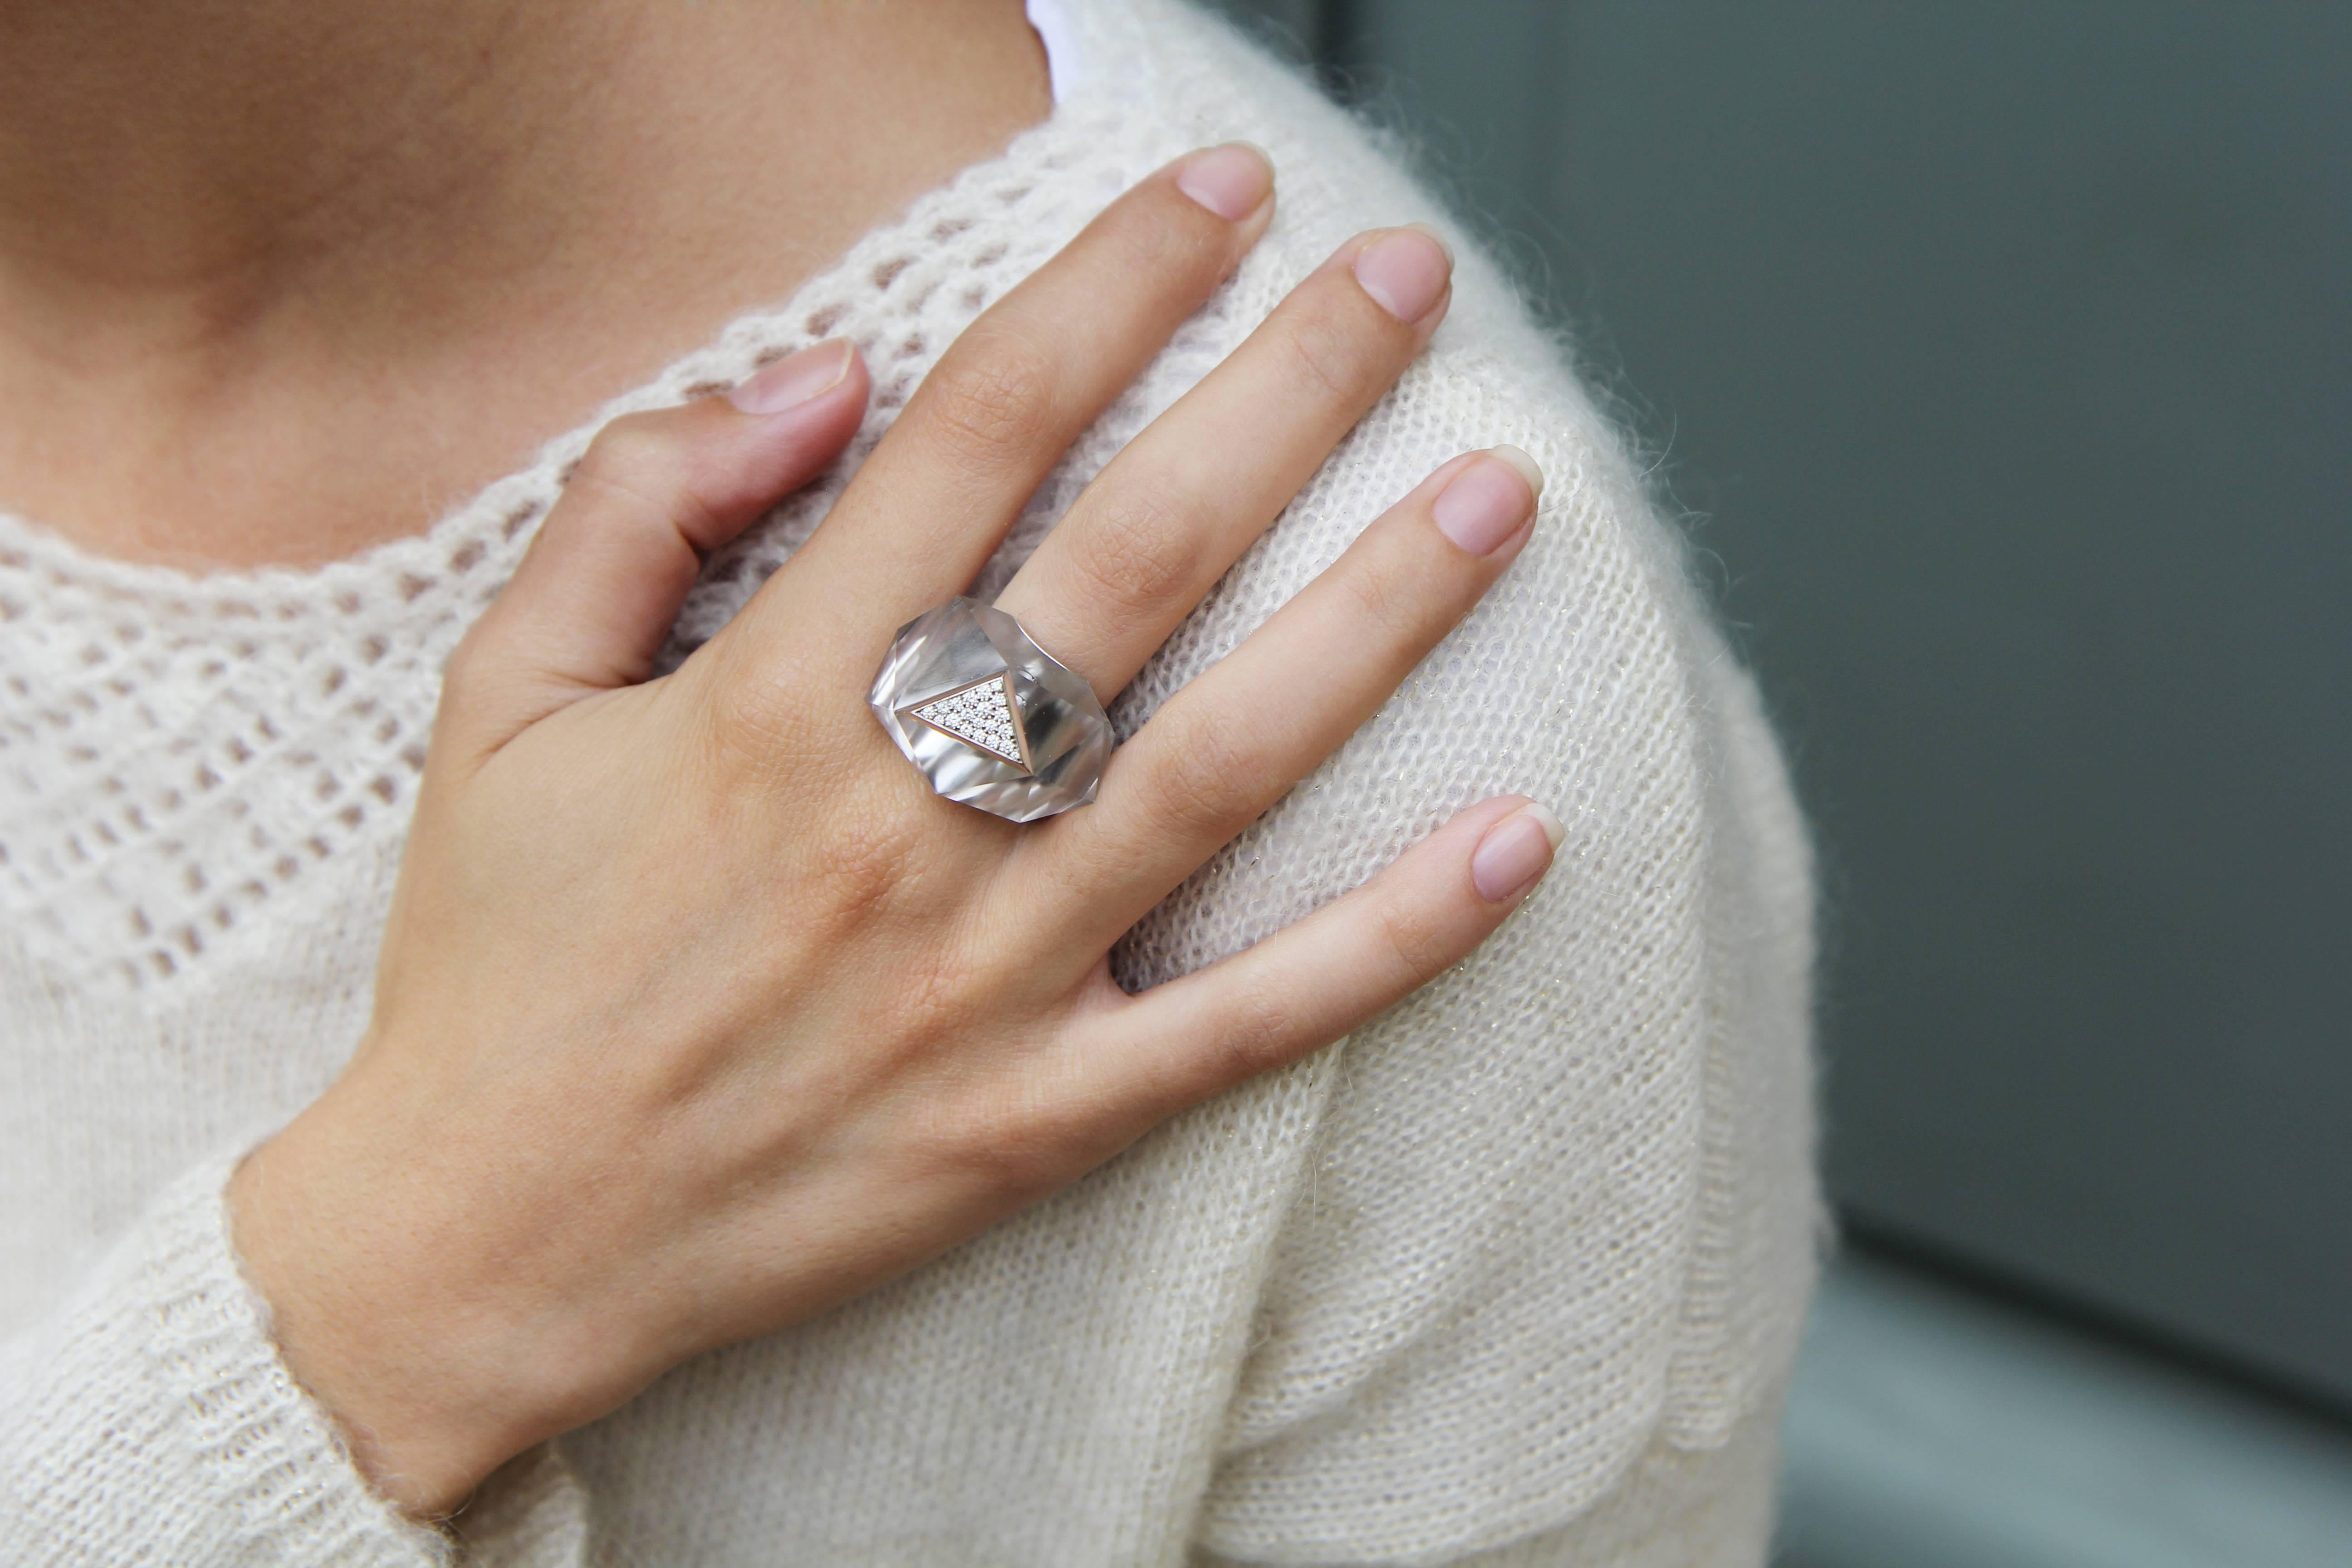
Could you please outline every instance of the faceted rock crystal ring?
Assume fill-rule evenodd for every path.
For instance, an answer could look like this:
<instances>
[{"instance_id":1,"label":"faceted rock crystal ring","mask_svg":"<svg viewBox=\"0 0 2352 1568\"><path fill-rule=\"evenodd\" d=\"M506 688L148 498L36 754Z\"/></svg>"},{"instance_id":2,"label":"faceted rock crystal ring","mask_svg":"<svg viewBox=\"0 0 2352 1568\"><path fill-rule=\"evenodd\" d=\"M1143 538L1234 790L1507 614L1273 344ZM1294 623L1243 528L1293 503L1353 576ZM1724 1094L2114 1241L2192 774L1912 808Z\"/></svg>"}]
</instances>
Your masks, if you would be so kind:
<instances>
[{"instance_id":1,"label":"faceted rock crystal ring","mask_svg":"<svg viewBox=\"0 0 2352 1568\"><path fill-rule=\"evenodd\" d=\"M1110 723L1089 682L1045 653L1010 615L966 597L956 596L901 627L876 678L868 700L884 729L940 795L1015 822L1035 821L1091 802L1114 743Z\"/></svg>"}]
</instances>

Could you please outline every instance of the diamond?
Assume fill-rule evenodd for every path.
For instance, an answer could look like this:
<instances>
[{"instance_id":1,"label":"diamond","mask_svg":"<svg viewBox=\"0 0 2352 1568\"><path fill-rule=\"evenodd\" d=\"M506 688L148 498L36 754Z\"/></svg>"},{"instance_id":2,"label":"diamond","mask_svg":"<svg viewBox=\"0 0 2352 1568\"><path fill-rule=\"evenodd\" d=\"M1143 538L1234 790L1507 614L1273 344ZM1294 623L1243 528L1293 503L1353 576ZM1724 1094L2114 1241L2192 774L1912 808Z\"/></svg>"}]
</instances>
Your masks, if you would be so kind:
<instances>
[{"instance_id":1,"label":"diamond","mask_svg":"<svg viewBox=\"0 0 2352 1568\"><path fill-rule=\"evenodd\" d=\"M1008 672L907 710L916 719L1028 772L1027 749L1020 727Z\"/></svg>"}]
</instances>

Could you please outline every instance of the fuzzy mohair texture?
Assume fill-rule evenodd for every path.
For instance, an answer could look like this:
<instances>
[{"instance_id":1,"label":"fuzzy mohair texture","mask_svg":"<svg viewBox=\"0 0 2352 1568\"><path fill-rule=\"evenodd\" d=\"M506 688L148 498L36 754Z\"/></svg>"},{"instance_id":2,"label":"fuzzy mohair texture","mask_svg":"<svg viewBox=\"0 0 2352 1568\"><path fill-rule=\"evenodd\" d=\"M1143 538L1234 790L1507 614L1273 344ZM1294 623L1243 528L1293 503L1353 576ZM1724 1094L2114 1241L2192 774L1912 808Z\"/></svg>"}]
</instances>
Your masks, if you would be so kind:
<instances>
[{"instance_id":1,"label":"fuzzy mohair texture","mask_svg":"<svg viewBox=\"0 0 2352 1568\"><path fill-rule=\"evenodd\" d=\"M1807 838L1755 689L1715 629L1633 461L1500 272L1361 129L1265 53L1177 0L1063 0L1052 118L874 232L781 307L759 310L421 534L320 569L189 575L88 557L27 520L0 517L0 1558L22 1564L915 1564L1453 1563L1756 1568L1768 1548L1778 1415L1816 1264L1809 1051L1813 897ZM1569 830L1549 880L1474 958L1336 1046L1178 1118L1087 1180L893 1285L799 1328L690 1361L618 1412L510 1464L448 1528L408 1523L375 1499L280 1359L231 1247L220 1194L234 1160L326 1088L357 1040L445 658L511 570L599 423L705 393L829 334L854 338L876 374L874 407L845 462L711 562L678 626L672 661L709 637L808 535L945 344L1129 184L1186 148L1239 137L1268 148L1280 172L1279 216L1239 272L1066 457L975 591L990 596L1109 456L1203 374L1349 233L1430 219L1461 254L1451 315L1426 352L1114 705L1123 734L1247 635L1431 469L1463 449L1517 444L1548 474L1535 539L1492 593L1360 734L1142 922L1116 954L1121 981L1140 988L1227 955L1360 883L1459 807L1508 791L1549 803Z\"/></svg>"}]
</instances>

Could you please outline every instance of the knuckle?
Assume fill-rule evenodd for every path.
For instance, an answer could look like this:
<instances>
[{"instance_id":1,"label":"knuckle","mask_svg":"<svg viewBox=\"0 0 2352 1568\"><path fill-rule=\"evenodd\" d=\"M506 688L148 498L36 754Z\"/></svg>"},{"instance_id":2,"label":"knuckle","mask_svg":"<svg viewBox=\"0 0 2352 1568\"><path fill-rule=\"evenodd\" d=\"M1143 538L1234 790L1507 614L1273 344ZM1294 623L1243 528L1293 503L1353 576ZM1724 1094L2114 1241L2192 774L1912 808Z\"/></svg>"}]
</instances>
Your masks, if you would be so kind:
<instances>
[{"instance_id":1,"label":"knuckle","mask_svg":"<svg viewBox=\"0 0 2352 1568\"><path fill-rule=\"evenodd\" d=\"M904 889L918 882L924 861L924 836L918 824L895 812L863 811L834 825L804 848L814 888L821 890L815 903L854 924L888 908ZM919 1007L919 997L939 991L940 985L913 987L909 995L909 1007Z\"/></svg>"},{"instance_id":2,"label":"knuckle","mask_svg":"<svg viewBox=\"0 0 2352 1568\"><path fill-rule=\"evenodd\" d=\"M957 1172L959 1184L978 1189L994 1205L1010 1207L1026 1204L1064 1187L1095 1162L1090 1141L1082 1134L1068 1109L1048 1103L1045 1089L1023 1072L1007 1069L975 1074L950 1089L933 1106L920 1135L923 1143Z\"/></svg>"},{"instance_id":3,"label":"knuckle","mask_svg":"<svg viewBox=\"0 0 2352 1568\"><path fill-rule=\"evenodd\" d=\"M1230 226L1179 191L1173 181L1150 182L1134 192L1135 200L1118 204L1107 215L1111 220L1103 227L1105 272L1118 277L1126 287L1142 286L1195 297L1213 285L1223 272L1232 242Z\"/></svg>"},{"instance_id":4,"label":"knuckle","mask_svg":"<svg viewBox=\"0 0 2352 1568\"><path fill-rule=\"evenodd\" d=\"M1199 581L1203 543L1212 530L1203 504L1195 499L1145 494L1126 498L1082 519L1069 538L1069 563L1080 580L1080 591L1127 616L1146 616L1188 599Z\"/></svg>"},{"instance_id":5,"label":"knuckle","mask_svg":"<svg viewBox=\"0 0 2352 1568\"><path fill-rule=\"evenodd\" d=\"M821 688L784 674L707 661L698 670L690 660L688 668L668 678L682 702L693 705L681 725L690 739L689 768L707 794L741 807L756 802L836 800L853 804L859 813L904 815L913 793L894 788L891 774L865 778L872 742L884 739L863 712L848 713ZM845 773L864 779L857 787L844 790ZM922 786L920 776L907 770L917 789Z\"/></svg>"},{"instance_id":6,"label":"knuckle","mask_svg":"<svg viewBox=\"0 0 2352 1568\"><path fill-rule=\"evenodd\" d=\"M1412 986L1418 986L1444 973L1454 963L1454 953L1446 925L1430 910L1402 900L1385 898L1375 904L1373 926L1384 954Z\"/></svg>"},{"instance_id":7,"label":"knuckle","mask_svg":"<svg viewBox=\"0 0 2352 1568\"><path fill-rule=\"evenodd\" d=\"M760 784L777 776L781 760L804 753L817 716L811 711L803 691L793 683L762 679L747 671L727 671L709 684L704 729L712 762L720 779L731 784Z\"/></svg>"},{"instance_id":8,"label":"knuckle","mask_svg":"<svg viewBox=\"0 0 2352 1568\"><path fill-rule=\"evenodd\" d=\"M443 668L440 701L444 710L464 711L478 700L490 663L483 653L483 626L488 623L487 616L459 639Z\"/></svg>"},{"instance_id":9,"label":"knuckle","mask_svg":"<svg viewBox=\"0 0 2352 1568\"><path fill-rule=\"evenodd\" d=\"M1384 353L1358 323L1328 302L1302 303L1280 337L1286 351L1285 369L1307 395L1333 404L1352 406L1383 389L1394 373L1387 371Z\"/></svg>"},{"instance_id":10,"label":"knuckle","mask_svg":"<svg viewBox=\"0 0 2352 1568\"><path fill-rule=\"evenodd\" d=\"M583 457L573 478L584 475L621 489L656 492L675 485L683 471L678 442L666 430L666 422L654 414L643 412L615 418L601 429Z\"/></svg>"},{"instance_id":11,"label":"knuckle","mask_svg":"<svg viewBox=\"0 0 2352 1568\"><path fill-rule=\"evenodd\" d=\"M890 1042L879 1054L889 1056L897 1066L937 1060L945 1047L971 1030L971 997L951 952L934 952L922 954L908 953L893 965L892 983L886 994L868 999L869 1005L880 1007L887 1021L868 1032L877 1039Z\"/></svg>"},{"instance_id":12,"label":"knuckle","mask_svg":"<svg viewBox=\"0 0 2352 1568\"><path fill-rule=\"evenodd\" d=\"M1209 721L1196 718L1184 726L1152 770L1150 819L1166 823L1190 837L1223 841L1254 819L1263 808L1260 788L1271 770L1243 723Z\"/></svg>"},{"instance_id":13,"label":"knuckle","mask_svg":"<svg viewBox=\"0 0 2352 1568\"><path fill-rule=\"evenodd\" d=\"M1287 1062L1296 1055L1300 1028L1294 1006L1282 992L1265 983L1245 985L1226 999L1219 1019L1218 1037L1214 1043L1224 1081L1239 1083Z\"/></svg>"},{"instance_id":14,"label":"knuckle","mask_svg":"<svg viewBox=\"0 0 2352 1568\"><path fill-rule=\"evenodd\" d=\"M1018 331L998 326L974 342L969 332L961 353L934 374L925 386L924 424L961 461L991 469L1045 443L1050 436L1055 403L1053 365L1045 351Z\"/></svg>"},{"instance_id":15,"label":"knuckle","mask_svg":"<svg viewBox=\"0 0 2352 1568\"><path fill-rule=\"evenodd\" d=\"M1030 1105L1009 1101L985 1121L983 1153L991 1185L1002 1195L1018 1204L1035 1200L1066 1184L1083 1165L1074 1154L1063 1119Z\"/></svg>"},{"instance_id":16,"label":"knuckle","mask_svg":"<svg viewBox=\"0 0 2352 1568\"><path fill-rule=\"evenodd\" d=\"M594 438L572 477L571 483L615 495L635 510L681 528L690 537L698 536L694 525L709 521L710 510L696 488L697 455L675 428L674 411L648 411L622 416L604 426Z\"/></svg>"},{"instance_id":17,"label":"knuckle","mask_svg":"<svg viewBox=\"0 0 2352 1568\"><path fill-rule=\"evenodd\" d=\"M1428 574L1411 571L1404 563L1387 557L1387 552L1370 552L1338 574L1338 583L1346 595L1349 617L1370 633L1380 643L1410 647L1426 639L1431 611Z\"/></svg>"}]
</instances>

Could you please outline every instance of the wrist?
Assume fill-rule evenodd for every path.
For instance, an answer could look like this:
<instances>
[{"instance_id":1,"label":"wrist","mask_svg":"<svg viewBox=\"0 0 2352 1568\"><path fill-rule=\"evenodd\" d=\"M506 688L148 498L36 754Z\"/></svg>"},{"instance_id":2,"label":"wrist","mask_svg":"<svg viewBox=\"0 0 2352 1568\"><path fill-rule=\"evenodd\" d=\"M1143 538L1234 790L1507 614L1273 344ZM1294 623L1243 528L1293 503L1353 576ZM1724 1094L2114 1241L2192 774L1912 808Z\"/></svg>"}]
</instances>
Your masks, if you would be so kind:
<instances>
[{"instance_id":1,"label":"wrist","mask_svg":"<svg viewBox=\"0 0 2352 1568\"><path fill-rule=\"evenodd\" d=\"M439 1228L417 1200L416 1183L373 1164L366 1146L342 1134L332 1092L246 1160L232 1176L227 1195L233 1237L246 1275L268 1305L273 1338L289 1371L336 1424L357 1467L378 1492L414 1518L433 1519L453 1512L488 1474L514 1454L560 1429L533 1415L541 1402L528 1398L491 1352L505 1302L465 1300L425 1241Z\"/></svg>"}]
</instances>

